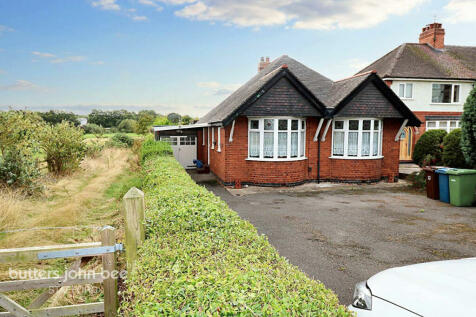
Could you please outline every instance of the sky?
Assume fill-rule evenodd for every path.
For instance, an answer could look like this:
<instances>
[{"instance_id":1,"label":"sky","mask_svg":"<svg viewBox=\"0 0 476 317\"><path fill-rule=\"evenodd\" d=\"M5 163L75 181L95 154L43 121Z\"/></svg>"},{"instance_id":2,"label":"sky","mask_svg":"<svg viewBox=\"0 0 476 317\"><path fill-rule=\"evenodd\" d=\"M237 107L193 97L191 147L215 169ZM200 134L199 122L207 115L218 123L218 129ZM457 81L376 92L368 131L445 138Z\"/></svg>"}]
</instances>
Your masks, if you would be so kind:
<instances>
[{"instance_id":1,"label":"sky","mask_svg":"<svg viewBox=\"0 0 476 317\"><path fill-rule=\"evenodd\" d=\"M153 109L160 113L176 112L196 116L202 116L255 74L260 56L269 56L271 60L286 54L328 77L335 80L350 76L404 42L417 42L422 27L436 19L446 30L445 43L455 45L476 46L476 0L208 0L0 0L0 109L18 108L36 110L59 109L84 114L95 108L128 110Z\"/></svg>"}]
</instances>

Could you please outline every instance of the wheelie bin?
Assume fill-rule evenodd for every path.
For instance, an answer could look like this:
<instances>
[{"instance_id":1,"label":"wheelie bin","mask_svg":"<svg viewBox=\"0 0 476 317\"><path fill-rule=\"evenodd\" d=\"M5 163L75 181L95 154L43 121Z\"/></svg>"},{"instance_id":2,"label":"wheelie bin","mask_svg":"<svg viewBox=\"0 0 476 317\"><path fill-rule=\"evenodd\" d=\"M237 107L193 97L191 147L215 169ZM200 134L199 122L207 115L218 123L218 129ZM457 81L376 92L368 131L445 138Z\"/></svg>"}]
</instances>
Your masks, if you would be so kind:
<instances>
[{"instance_id":1,"label":"wheelie bin","mask_svg":"<svg viewBox=\"0 0 476 317\"><path fill-rule=\"evenodd\" d=\"M475 197L476 185L476 170L468 169L451 169L447 172L449 175L450 203L455 206L472 206L476 199Z\"/></svg>"},{"instance_id":2,"label":"wheelie bin","mask_svg":"<svg viewBox=\"0 0 476 317\"><path fill-rule=\"evenodd\" d=\"M436 170L437 175L438 173L439 183L439 200L443 202L450 203L449 179L449 175L447 173L450 168L441 168Z\"/></svg>"},{"instance_id":3,"label":"wheelie bin","mask_svg":"<svg viewBox=\"0 0 476 317\"><path fill-rule=\"evenodd\" d=\"M438 178L434 171L437 169L430 167L426 167L422 169L426 172L425 173L426 187L427 197L433 199L439 199L439 193Z\"/></svg>"}]
</instances>

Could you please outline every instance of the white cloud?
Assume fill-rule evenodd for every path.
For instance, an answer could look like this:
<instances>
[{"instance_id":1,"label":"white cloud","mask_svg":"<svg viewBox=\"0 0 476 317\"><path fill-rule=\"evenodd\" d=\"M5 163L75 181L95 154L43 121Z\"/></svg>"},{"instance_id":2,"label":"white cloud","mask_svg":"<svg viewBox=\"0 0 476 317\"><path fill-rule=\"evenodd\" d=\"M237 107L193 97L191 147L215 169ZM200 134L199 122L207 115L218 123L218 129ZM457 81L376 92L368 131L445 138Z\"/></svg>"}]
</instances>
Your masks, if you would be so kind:
<instances>
[{"instance_id":1,"label":"white cloud","mask_svg":"<svg viewBox=\"0 0 476 317\"><path fill-rule=\"evenodd\" d=\"M100 61L96 61L89 63L92 65L103 65L104 63L104 61L98 60Z\"/></svg>"},{"instance_id":2,"label":"white cloud","mask_svg":"<svg viewBox=\"0 0 476 317\"><path fill-rule=\"evenodd\" d=\"M86 58L83 56L67 56L69 57L59 58L58 58L51 60L51 63L55 64L59 64L71 62L81 62L85 60Z\"/></svg>"},{"instance_id":3,"label":"white cloud","mask_svg":"<svg viewBox=\"0 0 476 317\"><path fill-rule=\"evenodd\" d=\"M92 4L93 7L98 7L104 10L109 10L118 11L121 9L119 5L116 2L116 0L100 0L96 1L93 1Z\"/></svg>"},{"instance_id":4,"label":"white cloud","mask_svg":"<svg viewBox=\"0 0 476 317\"><path fill-rule=\"evenodd\" d=\"M318 1L314 0L243 0L239 1L231 0L201 0L188 5L174 12L178 16L194 20L209 21L220 21L226 24L248 27L253 27L279 25L290 25L295 28L302 29L319 29L323 30L338 29L356 29L374 26L386 20L392 15L402 15L428 0L410 0L392 1L370 0L341 0L337 1L329 0Z\"/></svg>"},{"instance_id":5,"label":"white cloud","mask_svg":"<svg viewBox=\"0 0 476 317\"><path fill-rule=\"evenodd\" d=\"M1 86L0 87L0 91L8 91L27 90L35 90L39 88L39 86L29 81L25 80L16 80L15 83L9 85Z\"/></svg>"},{"instance_id":6,"label":"white cloud","mask_svg":"<svg viewBox=\"0 0 476 317\"><path fill-rule=\"evenodd\" d=\"M447 13L444 20L451 23L472 22L476 22L476 1L472 0L451 0L444 8Z\"/></svg>"},{"instance_id":7,"label":"white cloud","mask_svg":"<svg viewBox=\"0 0 476 317\"><path fill-rule=\"evenodd\" d=\"M347 62L350 68L354 71L359 71L363 69L369 65L370 64L368 61L359 59L357 58L352 58L354 59L349 59Z\"/></svg>"},{"instance_id":8,"label":"white cloud","mask_svg":"<svg viewBox=\"0 0 476 317\"><path fill-rule=\"evenodd\" d=\"M32 54L39 57L44 58L52 58L56 57L55 55L50 53L44 52L33 51Z\"/></svg>"},{"instance_id":9,"label":"white cloud","mask_svg":"<svg viewBox=\"0 0 476 317\"><path fill-rule=\"evenodd\" d=\"M132 19L135 21L146 21L149 19L145 16L140 16L134 15L136 16L132 16Z\"/></svg>"},{"instance_id":10,"label":"white cloud","mask_svg":"<svg viewBox=\"0 0 476 317\"><path fill-rule=\"evenodd\" d=\"M225 84L214 81L210 81L208 82L198 82L197 85L198 87L203 88L207 90L207 94L211 95L215 95L219 96L224 95L228 95L230 94L240 87L240 84Z\"/></svg>"},{"instance_id":11,"label":"white cloud","mask_svg":"<svg viewBox=\"0 0 476 317\"><path fill-rule=\"evenodd\" d=\"M13 28L5 26L6 25L0 25L0 36L4 33L9 32L13 32L14 30Z\"/></svg>"}]
</instances>

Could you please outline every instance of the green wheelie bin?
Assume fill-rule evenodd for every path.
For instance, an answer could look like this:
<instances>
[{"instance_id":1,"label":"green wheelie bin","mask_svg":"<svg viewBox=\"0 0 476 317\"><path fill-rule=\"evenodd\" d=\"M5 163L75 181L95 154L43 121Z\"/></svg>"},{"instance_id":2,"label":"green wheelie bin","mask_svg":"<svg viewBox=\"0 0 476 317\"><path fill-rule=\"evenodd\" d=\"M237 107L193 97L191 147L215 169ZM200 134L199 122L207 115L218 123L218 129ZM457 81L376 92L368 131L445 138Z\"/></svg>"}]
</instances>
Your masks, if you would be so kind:
<instances>
[{"instance_id":1,"label":"green wheelie bin","mask_svg":"<svg viewBox=\"0 0 476 317\"><path fill-rule=\"evenodd\" d=\"M449 177L450 203L455 206L472 206L476 199L476 170L468 169L449 169L447 173Z\"/></svg>"}]
</instances>

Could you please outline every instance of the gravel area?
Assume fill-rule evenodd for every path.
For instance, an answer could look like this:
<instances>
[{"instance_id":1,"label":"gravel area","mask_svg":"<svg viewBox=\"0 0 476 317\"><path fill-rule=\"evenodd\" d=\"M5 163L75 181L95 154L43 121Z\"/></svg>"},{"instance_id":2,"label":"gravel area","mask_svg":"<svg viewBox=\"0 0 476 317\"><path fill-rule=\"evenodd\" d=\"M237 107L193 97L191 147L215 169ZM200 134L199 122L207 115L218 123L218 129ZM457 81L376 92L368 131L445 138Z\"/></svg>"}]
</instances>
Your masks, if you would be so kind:
<instances>
[{"instance_id":1,"label":"gravel area","mask_svg":"<svg viewBox=\"0 0 476 317\"><path fill-rule=\"evenodd\" d=\"M456 207L426 198L423 194L399 187L379 186L346 186L307 190L274 189L253 191L248 189L245 196L238 191L231 192L216 183L209 183L204 185L223 199L243 218L251 222L259 232L268 236L270 243L276 247L279 253L310 276L319 280L336 292L343 304L350 304L355 283L367 279L378 272L388 268L422 262L468 257L476 257L476 207L466 208Z\"/></svg>"}]
</instances>

